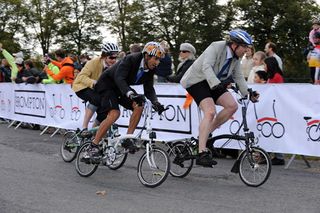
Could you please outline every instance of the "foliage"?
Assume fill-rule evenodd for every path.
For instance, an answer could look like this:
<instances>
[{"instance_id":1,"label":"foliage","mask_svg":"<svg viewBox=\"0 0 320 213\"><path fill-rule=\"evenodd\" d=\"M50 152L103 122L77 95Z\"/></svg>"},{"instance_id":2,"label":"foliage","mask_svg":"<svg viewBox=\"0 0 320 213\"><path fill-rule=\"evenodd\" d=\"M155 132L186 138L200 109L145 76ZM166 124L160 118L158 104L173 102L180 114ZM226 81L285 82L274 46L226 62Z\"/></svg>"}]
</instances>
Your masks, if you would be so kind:
<instances>
[{"instance_id":1,"label":"foliage","mask_svg":"<svg viewBox=\"0 0 320 213\"><path fill-rule=\"evenodd\" d=\"M58 32L58 38L55 43L60 44L63 48L69 50L75 50L76 54L81 54L81 51L85 49L97 49L101 44L102 38L100 34L99 27L103 27L104 19L102 13L103 9L101 1L77 0L65 0L65 6L61 15L62 19L60 24L60 28Z\"/></svg>"},{"instance_id":2,"label":"foliage","mask_svg":"<svg viewBox=\"0 0 320 213\"><path fill-rule=\"evenodd\" d=\"M310 30L311 22L311 18L313 14L319 13L319 9L313 0L291 0L293 1L281 0L275 2L271 0L236 0L232 3L238 10L238 23L241 23L240 27L244 28L254 36L256 50L264 50L266 42L271 41L277 45L277 53L283 58L284 64L284 70L285 76L292 78L308 78L308 71L305 58L303 55L303 50L306 46L308 41L307 37Z\"/></svg>"}]
</instances>

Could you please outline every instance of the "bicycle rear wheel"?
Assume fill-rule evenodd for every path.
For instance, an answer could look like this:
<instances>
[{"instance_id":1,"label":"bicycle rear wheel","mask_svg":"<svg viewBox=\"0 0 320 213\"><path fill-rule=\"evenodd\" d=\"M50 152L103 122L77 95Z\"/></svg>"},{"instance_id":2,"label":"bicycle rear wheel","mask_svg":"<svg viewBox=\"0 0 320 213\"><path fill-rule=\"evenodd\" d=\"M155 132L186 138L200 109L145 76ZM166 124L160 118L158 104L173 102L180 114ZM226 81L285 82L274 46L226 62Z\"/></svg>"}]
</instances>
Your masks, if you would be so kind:
<instances>
[{"instance_id":1,"label":"bicycle rear wheel","mask_svg":"<svg viewBox=\"0 0 320 213\"><path fill-rule=\"evenodd\" d=\"M241 179L246 185L254 187L257 187L265 183L269 177L271 172L271 163L270 158L267 152L266 153L263 149L256 147L252 147L250 152L248 154L246 150L242 151L240 155L239 175Z\"/></svg>"},{"instance_id":2,"label":"bicycle rear wheel","mask_svg":"<svg viewBox=\"0 0 320 213\"><path fill-rule=\"evenodd\" d=\"M97 169L99 164L95 164L91 163L89 159L85 159L84 156L86 154L91 142L86 142L88 143L84 143L80 148L77 154L75 166L76 166L76 170L79 175L83 177L88 177L92 175Z\"/></svg>"},{"instance_id":3,"label":"bicycle rear wheel","mask_svg":"<svg viewBox=\"0 0 320 213\"><path fill-rule=\"evenodd\" d=\"M72 162L76 157L78 151L81 144L81 139L78 137L76 132L74 131L69 131L64 135L64 139L60 147L60 152L62 159L66 162Z\"/></svg>"},{"instance_id":4,"label":"bicycle rear wheel","mask_svg":"<svg viewBox=\"0 0 320 213\"><path fill-rule=\"evenodd\" d=\"M190 172L192 168L194 163L194 159L190 157L192 157L192 151L190 147L184 142L179 141L171 145L171 146L168 151L168 153L171 165L170 166L170 173L173 177L177 177L182 178L188 175Z\"/></svg>"},{"instance_id":5,"label":"bicycle rear wheel","mask_svg":"<svg viewBox=\"0 0 320 213\"><path fill-rule=\"evenodd\" d=\"M157 147L151 147L149 153L145 152L141 157L138 163L137 173L138 175L139 180L144 186L153 188L158 186L162 184L166 179L169 173L170 169L170 163L169 158L166 152L163 150Z\"/></svg>"}]
</instances>

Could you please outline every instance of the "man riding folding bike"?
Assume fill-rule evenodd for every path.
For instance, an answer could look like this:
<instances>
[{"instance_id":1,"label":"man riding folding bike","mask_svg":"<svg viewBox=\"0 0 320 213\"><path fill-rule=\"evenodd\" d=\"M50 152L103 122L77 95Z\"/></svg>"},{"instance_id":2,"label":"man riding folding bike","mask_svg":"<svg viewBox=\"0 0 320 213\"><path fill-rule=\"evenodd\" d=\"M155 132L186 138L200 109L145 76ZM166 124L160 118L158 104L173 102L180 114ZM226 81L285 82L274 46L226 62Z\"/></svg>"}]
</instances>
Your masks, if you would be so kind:
<instances>
[{"instance_id":1,"label":"man riding folding bike","mask_svg":"<svg viewBox=\"0 0 320 213\"><path fill-rule=\"evenodd\" d=\"M160 45L156 42L148 42L145 46L142 52L130 54L123 59L119 61L102 74L95 85L95 89L100 95L101 104L97 112L98 113L97 120L101 122L100 126L85 158L89 158L94 162L99 162L101 155L99 143L106 132L115 121L119 118L120 114L119 104L125 108L133 111L130 120L127 134L132 134L138 125L143 109L143 104L144 100L142 96L137 94L135 90L130 87L132 85L143 85L145 96L152 102L154 110L160 114L165 110L163 105L159 104L153 85L153 81L156 68L160 62L160 58L164 57L164 51ZM123 142L122 146L130 151L130 153L135 153L136 147L130 139Z\"/></svg>"},{"instance_id":2,"label":"man riding folding bike","mask_svg":"<svg viewBox=\"0 0 320 213\"><path fill-rule=\"evenodd\" d=\"M248 95L248 88L244 77L240 69L240 60L247 50L248 46L253 45L251 36L247 32L237 29L229 32L229 33L225 41L219 41L211 43L209 47L199 56L180 81L182 85L194 99L197 104L203 112L203 117L199 126L199 155L196 160L196 164L206 167L211 167L216 164L206 147L206 143L211 132L224 123L237 111L238 106L231 94L227 89L227 84L223 82L231 78L237 84L242 95ZM251 101L255 102L258 101L259 94L255 92L255 96L251 96ZM217 114L215 105L219 105L224 108Z\"/></svg>"}]
</instances>

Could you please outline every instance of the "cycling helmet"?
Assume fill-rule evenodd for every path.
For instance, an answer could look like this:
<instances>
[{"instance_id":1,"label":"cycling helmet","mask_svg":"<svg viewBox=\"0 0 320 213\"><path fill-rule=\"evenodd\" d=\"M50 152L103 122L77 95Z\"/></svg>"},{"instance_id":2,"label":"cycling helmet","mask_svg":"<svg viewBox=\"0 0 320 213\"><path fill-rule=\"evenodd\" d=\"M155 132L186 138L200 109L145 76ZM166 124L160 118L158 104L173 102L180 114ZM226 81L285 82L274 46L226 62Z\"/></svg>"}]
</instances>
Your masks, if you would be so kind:
<instances>
[{"instance_id":1,"label":"cycling helmet","mask_svg":"<svg viewBox=\"0 0 320 213\"><path fill-rule=\"evenodd\" d=\"M236 30L231 30L229 33L230 38L229 39L234 42L238 44L251 45L253 45L252 39L250 35L245 31L240 29L234 29Z\"/></svg>"},{"instance_id":2,"label":"cycling helmet","mask_svg":"<svg viewBox=\"0 0 320 213\"><path fill-rule=\"evenodd\" d=\"M163 58L165 53L164 49L163 49L159 43L155 42L148 42L144 47L142 53L146 53L150 56L155 56L159 58Z\"/></svg>"},{"instance_id":3,"label":"cycling helmet","mask_svg":"<svg viewBox=\"0 0 320 213\"><path fill-rule=\"evenodd\" d=\"M109 43L104 43L102 46L102 47L101 51L107 53L115 53L119 52L119 49L117 44L108 42Z\"/></svg>"}]
</instances>

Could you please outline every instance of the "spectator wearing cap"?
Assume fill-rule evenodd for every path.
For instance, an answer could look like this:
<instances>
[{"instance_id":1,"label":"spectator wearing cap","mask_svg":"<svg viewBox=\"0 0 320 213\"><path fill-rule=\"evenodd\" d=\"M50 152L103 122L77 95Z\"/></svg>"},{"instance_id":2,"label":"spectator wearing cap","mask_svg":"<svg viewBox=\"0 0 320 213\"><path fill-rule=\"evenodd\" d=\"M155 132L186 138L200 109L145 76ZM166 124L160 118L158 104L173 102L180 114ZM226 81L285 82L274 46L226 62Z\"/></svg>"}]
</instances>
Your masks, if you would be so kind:
<instances>
[{"instance_id":1,"label":"spectator wearing cap","mask_svg":"<svg viewBox=\"0 0 320 213\"><path fill-rule=\"evenodd\" d=\"M179 83L184 74L193 63L195 59L196 50L192 44L188 43L182 43L180 46L179 60L180 62L177 68L176 74L168 76L167 79L170 82Z\"/></svg>"},{"instance_id":2,"label":"spectator wearing cap","mask_svg":"<svg viewBox=\"0 0 320 213\"><path fill-rule=\"evenodd\" d=\"M3 46L1 42L0 44L0 51L9 64L11 68L11 76L12 82L15 82L16 76L17 78L18 68L15 62L15 58L7 51L4 48L3 50ZM23 57L20 58L23 60Z\"/></svg>"},{"instance_id":3,"label":"spectator wearing cap","mask_svg":"<svg viewBox=\"0 0 320 213\"><path fill-rule=\"evenodd\" d=\"M49 58L50 62L56 66L60 69L60 72L57 74L56 75L53 71L49 69L47 65L44 67L44 71L55 80L58 81L63 80L64 83L68 84L72 84L74 79L74 63L70 57L66 56L66 52L62 49L59 49L55 51L55 56L57 60L53 60Z\"/></svg>"},{"instance_id":4,"label":"spectator wearing cap","mask_svg":"<svg viewBox=\"0 0 320 213\"><path fill-rule=\"evenodd\" d=\"M165 55L164 57L160 59L160 62L155 73L156 73L157 77L157 82L163 83L167 82L167 77L172 74L172 61L171 56L169 52L170 47L168 43L169 42L164 41L160 42L160 44L165 51Z\"/></svg>"},{"instance_id":5,"label":"spectator wearing cap","mask_svg":"<svg viewBox=\"0 0 320 213\"><path fill-rule=\"evenodd\" d=\"M48 55L48 58L45 58L43 63L48 66L49 71L50 69L56 76L60 71L60 70L57 66L53 65L49 59L49 58L53 58L54 56L54 54L50 53L46 55ZM62 82L59 80L54 80L50 75L46 75L47 77L48 78L44 78L41 83L46 84L58 84Z\"/></svg>"}]
</instances>

